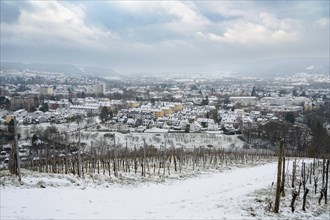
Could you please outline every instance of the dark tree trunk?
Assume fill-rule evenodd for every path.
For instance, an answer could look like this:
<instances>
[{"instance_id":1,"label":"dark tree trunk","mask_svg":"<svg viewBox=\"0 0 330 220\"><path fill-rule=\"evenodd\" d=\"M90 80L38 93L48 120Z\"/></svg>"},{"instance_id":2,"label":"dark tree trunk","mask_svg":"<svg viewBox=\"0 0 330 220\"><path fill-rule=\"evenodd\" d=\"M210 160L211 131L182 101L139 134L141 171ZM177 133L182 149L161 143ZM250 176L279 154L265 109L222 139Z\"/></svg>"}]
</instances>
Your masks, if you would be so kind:
<instances>
[{"instance_id":1,"label":"dark tree trunk","mask_svg":"<svg viewBox=\"0 0 330 220\"><path fill-rule=\"evenodd\" d=\"M309 190L307 187L304 192L303 199L303 206L302 207L303 211L306 211L305 207L306 205L306 198L309 191Z\"/></svg>"},{"instance_id":2,"label":"dark tree trunk","mask_svg":"<svg viewBox=\"0 0 330 220\"><path fill-rule=\"evenodd\" d=\"M281 141L280 146L278 160L278 167L277 178L276 195L274 211L275 213L279 213L280 198L281 190L281 180L282 162L284 150L284 146L283 141Z\"/></svg>"},{"instance_id":3,"label":"dark tree trunk","mask_svg":"<svg viewBox=\"0 0 330 220\"><path fill-rule=\"evenodd\" d=\"M324 192L325 196L325 204L327 204L327 199L328 185L328 181L329 177L328 179L329 169L329 160L328 158L326 166L326 170L325 179L326 177L325 182L325 194Z\"/></svg>"},{"instance_id":4,"label":"dark tree trunk","mask_svg":"<svg viewBox=\"0 0 330 220\"><path fill-rule=\"evenodd\" d=\"M298 195L298 192L296 191L295 190L292 194L292 198L290 208L291 206L291 211L294 212L295 211L295 207L294 204L296 199Z\"/></svg>"},{"instance_id":5,"label":"dark tree trunk","mask_svg":"<svg viewBox=\"0 0 330 220\"><path fill-rule=\"evenodd\" d=\"M285 197L285 158L283 155L283 164L282 169L283 167L282 172L282 176L281 187L282 197ZM284 155L284 152L283 153Z\"/></svg>"},{"instance_id":6,"label":"dark tree trunk","mask_svg":"<svg viewBox=\"0 0 330 220\"><path fill-rule=\"evenodd\" d=\"M319 205L321 205L321 201L324 195L324 190L326 189L322 189L320 192L320 195L321 193L318 203L319 201Z\"/></svg>"}]
</instances>

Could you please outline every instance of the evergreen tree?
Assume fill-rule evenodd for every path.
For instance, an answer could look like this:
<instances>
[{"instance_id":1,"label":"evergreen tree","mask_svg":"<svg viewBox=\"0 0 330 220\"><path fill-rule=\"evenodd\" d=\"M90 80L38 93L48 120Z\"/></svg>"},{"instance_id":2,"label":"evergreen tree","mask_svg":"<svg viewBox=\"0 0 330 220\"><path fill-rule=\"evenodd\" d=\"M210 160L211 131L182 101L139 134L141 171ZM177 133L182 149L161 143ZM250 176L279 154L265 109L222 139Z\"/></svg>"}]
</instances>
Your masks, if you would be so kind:
<instances>
[{"instance_id":1,"label":"evergreen tree","mask_svg":"<svg viewBox=\"0 0 330 220\"><path fill-rule=\"evenodd\" d=\"M321 156L319 155L329 151L328 145L329 143L328 141L330 140L329 136L327 133L326 129L322 126L321 122L317 122L315 126L315 127L312 128L312 136L313 134L312 143L312 153L315 154L311 156Z\"/></svg>"},{"instance_id":2,"label":"evergreen tree","mask_svg":"<svg viewBox=\"0 0 330 220\"><path fill-rule=\"evenodd\" d=\"M298 96L298 93L296 89L294 89L292 93L293 96Z\"/></svg>"},{"instance_id":3,"label":"evergreen tree","mask_svg":"<svg viewBox=\"0 0 330 220\"><path fill-rule=\"evenodd\" d=\"M101 111L100 115L99 115L102 121L103 122L104 122L109 118L110 112L106 106L104 106Z\"/></svg>"},{"instance_id":4,"label":"evergreen tree","mask_svg":"<svg viewBox=\"0 0 330 220\"><path fill-rule=\"evenodd\" d=\"M45 112L49 111L49 108L48 103L44 103L43 102L42 107L39 108L39 110Z\"/></svg>"},{"instance_id":5,"label":"evergreen tree","mask_svg":"<svg viewBox=\"0 0 330 220\"><path fill-rule=\"evenodd\" d=\"M190 129L190 125L188 125L190 124L186 125L185 129L185 133L189 133Z\"/></svg>"},{"instance_id":6,"label":"evergreen tree","mask_svg":"<svg viewBox=\"0 0 330 220\"><path fill-rule=\"evenodd\" d=\"M256 89L256 87L254 85L251 93L251 96L257 96Z\"/></svg>"},{"instance_id":7,"label":"evergreen tree","mask_svg":"<svg viewBox=\"0 0 330 220\"><path fill-rule=\"evenodd\" d=\"M293 113L291 112L287 112L289 113L286 113L285 117L285 121L287 121L293 123L295 122L295 118Z\"/></svg>"}]
</instances>

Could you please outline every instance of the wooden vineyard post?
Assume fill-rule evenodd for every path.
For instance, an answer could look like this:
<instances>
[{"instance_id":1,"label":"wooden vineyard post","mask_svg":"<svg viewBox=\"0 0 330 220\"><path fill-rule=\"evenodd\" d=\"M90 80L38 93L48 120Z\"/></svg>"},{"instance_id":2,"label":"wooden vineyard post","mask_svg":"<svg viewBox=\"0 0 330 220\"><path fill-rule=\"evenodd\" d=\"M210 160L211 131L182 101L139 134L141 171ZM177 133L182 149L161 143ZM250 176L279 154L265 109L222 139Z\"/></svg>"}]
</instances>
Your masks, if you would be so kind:
<instances>
[{"instance_id":1,"label":"wooden vineyard post","mask_svg":"<svg viewBox=\"0 0 330 220\"><path fill-rule=\"evenodd\" d=\"M283 166L282 173L281 188L282 193L282 197L285 197L285 161L284 150L283 152L283 156L282 154L283 160L283 164L282 168Z\"/></svg>"},{"instance_id":2,"label":"wooden vineyard post","mask_svg":"<svg viewBox=\"0 0 330 220\"><path fill-rule=\"evenodd\" d=\"M164 144L164 148L163 163L163 174L165 177L165 171L166 157L166 140Z\"/></svg>"},{"instance_id":3,"label":"wooden vineyard post","mask_svg":"<svg viewBox=\"0 0 330 220\"><path fill-rule=\"evenodd\" d=\"M144 138L143 141L144 142L143 145L143 171L142 169L143 174L142 174L145 178L146 174L145 176L146 168L146 143Z\"/></svg>"},{"instance_id":4,"label":"wooden vineyard post","mask_svg":"<svg viewBox=\"0 0 330 220\"><path fill-rule=\"evenodd\" d=\"M11 152L10 160L9 165L9 171L13 174L17 175L20 183L21 181L20 163L19 153L19 149L17 137L17 128L16 117L15 115L11 122L13 123L14 140L13 145Z\"/></svg>"},{"instance_id":5,"label":"wooden vineyard post","mask_svg":"<svg viewBox=\"0 0 330 220\"><path fill-rule=\"evenodd\" d=\"M195 145L194 148L192 155L192 159L193 169L194 171L195 165Z\"/></svg>"},{"instance_id":6,"label":"wooden vineyard post","mask_svg":"<svg viewBox=\"0 0 330 220\"><path fill-rule=\"evenodd\" d=\"M328 158L326 165L326 172L325 177L326 175L325 179L326 177L325 182L325 194L324 192L325 196L325 204L327 204L327 197L328 187L328 183L329 175L328 177L329 171L329 160Z\"/></svg>"},{"instance_id":7,"label":"wooden vineyard post","mask_svg":"<svg viewBox=\"0 0 330 220\"><path fill-rule=\"evenodd\" d=\"M278 160L278 167L277 178L276 195L274 211L275 213L279 213L280 198L281 190L281 176L282 166L282 162L284 151L284 145L282 140L280 143L279 155Z\"/></svg>"},{"instance_id":8,"label":"wooden vineyard post","mask_svg":"<svg viewBox=\"0 0 330 220\"><path fill-rule=\"evenodd\" d=\"M46 173L48 173L48 158L49 152L48 147L48 143L46 143L46 159L45 163L46 167Z\"/></svg>"},{"instance_id":9,"label":"wooden vineyard post","mask_svg":"<svg viewBox=\"0 0 330 220\"><path fill-rule=\"evenodd\" d=\"M127 142L126 140L125 154L125 163L124 172L127 172L127 168L128 162L127 158L128 150Z\"/></svg>"},{"instance_id":10,"label":"wooden vineyard post","mask_svg":"<svg viewBox=\"0 0 330 220\"><path fill-rule=\"evenodd\" d=\"M68 154L67 143L65 143L65 174L68 174Z\"/></svg>"},{"instance_id":11,"label":"wooden vineyard post","mask_svg":"<svg viewBox=\"0 0 330 220\"><path fill-rule=\"evenodd\" d=\"M181 145L180 158L180 174L182 172L183 158L183 145Z\"/></svg>"},{"instance_id":12,"label":"wooden vineyard post","mask_svg":"<svg viewBox=\"0 0 330 220\"><path fill-rule=\"evenodd\" d=\"M292 182L291 186L293 189L295 185L295 181L296 169L296 158L294 162L293 162L292 177Z\"/></svg>"},{"instance_id":13,"label":"wooden vineyard post","mask_svg":"<svg viewBox=\"0 0 330 220\"><path fill-rule=\"evenodd\" d=\"M118 177L118 163L117 159L118 160L117 156L117 152L116 141L115 133L113 134L114 148L114 173L115 177Z\"/></svg>"},{"instance_id":14,"label":"wooden vineyard post","mask_svg":"<svg viewBox=\"0 0 330 220\"><path fill-rule=\"evenodd\" d=\"M77 167L78 175L79 177L83 177L82 174L82 165L81 154L80 149L81 145L80 147L81 142L80 127L78 122L79 139L78 142L78 160Z\"/></svg>"},{"instance_id":15,"label":"wooden vineyard post","mask_svg":"<svg viewBox=\"0 0 330 220\"><path fill-rule=\"evenodd\" d=\"M322 187L326 186L325 185L324 183L325 177L325 164L326 160L324 159L323 158L322 172Z\"/></svg>"},{"instance_id":16,"label":"wooden vineyard post","mask_svg":"<svg viewBox=\"0 0 330 220\"><path fill-rule=\"evenodd\" d=\"M111 175L111 164L110 166L111 162L111 151L110 153L111 150L109 145L108 150L108 173L110 177Z\"/></svg>"},{"instance_id":17,"label":"wooden vineyard post","mask_svg":"<svg viewBox=\"0 0 330 220\"><path fill-rule=\"evenodd\" d=\"M55 157L56 153L56 149L55 138L55 133L53 136L53 149L52 154L53 158L52 163L52 172L55 173L56 173L56 155Z\"/></svg>"}]
</instances>

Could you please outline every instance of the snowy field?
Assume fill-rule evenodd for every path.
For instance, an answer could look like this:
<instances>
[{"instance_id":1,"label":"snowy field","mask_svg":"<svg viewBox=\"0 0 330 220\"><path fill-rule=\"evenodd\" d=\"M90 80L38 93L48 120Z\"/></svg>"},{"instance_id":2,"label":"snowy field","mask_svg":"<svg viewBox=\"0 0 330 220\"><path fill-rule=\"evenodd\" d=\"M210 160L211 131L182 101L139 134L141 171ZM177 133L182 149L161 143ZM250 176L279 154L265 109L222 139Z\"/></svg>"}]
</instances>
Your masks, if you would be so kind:
<instances>
[{"instance_id":1,"label":"snowy field","mask_svg":"<svg viewBox=\"0 0 330 220\"><path fill-rule=\"evenodd\" d=\"M197 175L179 179L168 179L162 182L154 182L148 181L135 184L123 184L115 183L107 184L106 179L102 180L102 184L96 184L88 178L80 179L72 175L52 174L41 174L28 171L23 176L23 185L19 186L13 178L2 172L1 181L1 198L0 215L1 219L284 219L328 219L328 206L309 206L309 210L305 212L298 210L292 214L287 207L281 207L281 213L277 215L266 211L267 204L265 200L267 196L274 200L272 183L276 177L277 163L268 163L250 167L234 168L209 172L202 172Z\"/></svg>"},{"instance_id":2,"label":"snowy field","mask_svg":"<svg viewBox=\"0 0 330 220\"><path fill-rule=\"evenodd\" d=\"M218 149L220 148L225 149L241 149L245 143L237 137L240 135L226 135L218 132L200 133L145 133L131 132L127 134L123 134L119 132L113 132L107 131L107 126L100 124L100 131L94 128L82 129L81 132L81 144L87 147L83 150L88 150L91 145L96 146L113 144L113 138L107 138L103 135L111 134L115 134L115 139L117 147L125 147L126 145L131 148L143 146L144 142L149 145L152 145L159 149L166 142L168 148L171 147L179 147L190 148L211 145ZM68 132L68 142L78 142L79 138L77 130L79 128L84 128L86 124L86 120L79 125L76 123L53 124L47 123L28 125L21 125L18 130L22 140L28 137L30 137L39 129L43 130L50 126L56 127L60 133ZM93 122L99 122L99 120L95 117Z\"/></svg>"}]
</instances>

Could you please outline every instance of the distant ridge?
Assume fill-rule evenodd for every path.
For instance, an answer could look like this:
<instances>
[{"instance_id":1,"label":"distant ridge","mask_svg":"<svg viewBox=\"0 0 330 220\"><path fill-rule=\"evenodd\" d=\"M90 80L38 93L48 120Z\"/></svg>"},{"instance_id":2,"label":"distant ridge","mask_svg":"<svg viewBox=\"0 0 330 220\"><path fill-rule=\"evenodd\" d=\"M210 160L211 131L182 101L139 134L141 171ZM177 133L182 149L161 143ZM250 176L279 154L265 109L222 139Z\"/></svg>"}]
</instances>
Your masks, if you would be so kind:
<instances>
[{"instance_id":1,"label":"distant ridge","mask_svg":"<svg viewBox=\"0 0 330 220\"><path fill-rule=\"evenodd\" d=\"M304 72L310 74L329 74L329 57L304 57L302 58L296 57L292 58L288 58L270 59L253 62L241 65L235 68L235 71L238 72L238 75L245 75L261 77L279 77L289 75L300 72Z\"/></svg>"},{"instance_id":2,"label":"distant ridge","mask_svg":"<svg viewBox=\"0 0 330 220\"><path fill-rule=\"evenodd\" d=\"M36 63L32 63L10 62L1 62L1 66L0 69L7 69L28 70L36 71L53 72L58 72L63 73L69 75L89 75L101 77L116 75L118 74L113 70L95 67L77 67L71 64L58 64Z\"/></svg>"}]
</instances>

